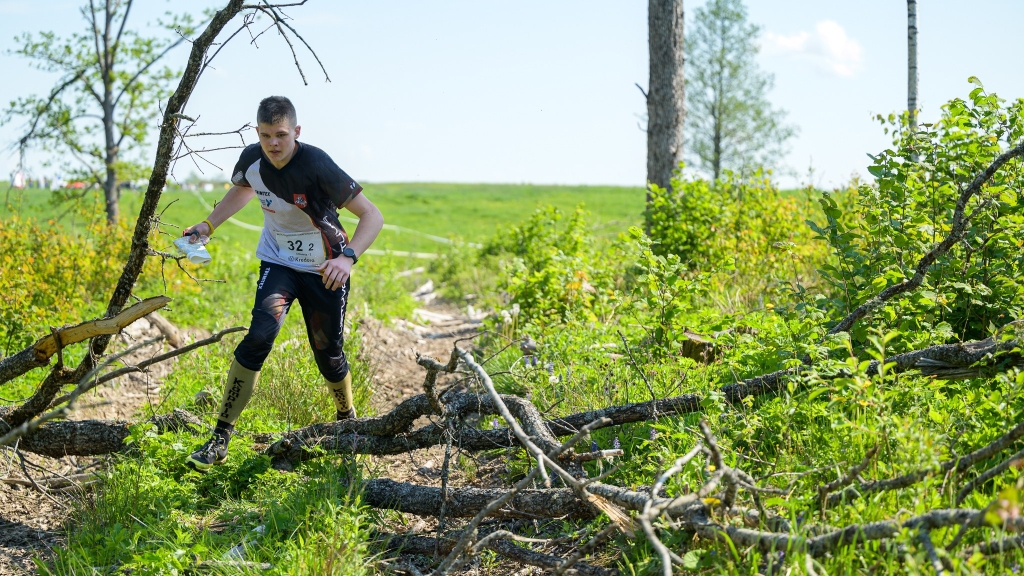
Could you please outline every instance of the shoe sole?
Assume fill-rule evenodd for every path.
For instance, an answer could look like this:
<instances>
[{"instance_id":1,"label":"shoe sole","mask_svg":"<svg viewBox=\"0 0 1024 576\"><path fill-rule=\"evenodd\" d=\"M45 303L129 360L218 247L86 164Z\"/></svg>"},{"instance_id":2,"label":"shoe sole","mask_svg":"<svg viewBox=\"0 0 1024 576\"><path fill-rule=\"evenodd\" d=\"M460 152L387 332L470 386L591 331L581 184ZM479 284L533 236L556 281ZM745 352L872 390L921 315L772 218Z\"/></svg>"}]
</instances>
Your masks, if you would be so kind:
<instances>
[{"instance_id":1,"label":"shoe sole","mask_svg":"<svg viewBox=\"0 0 1024 576\"><path fill-rule=\"evenodd\" d=\"M191 457L187 458L185 465L192 470L203 473L207 472L215 465L222 465L228 460L227 454L223 459L215 461L211 464L207 464L199 461Z\"/></svg>"}]
</instances>

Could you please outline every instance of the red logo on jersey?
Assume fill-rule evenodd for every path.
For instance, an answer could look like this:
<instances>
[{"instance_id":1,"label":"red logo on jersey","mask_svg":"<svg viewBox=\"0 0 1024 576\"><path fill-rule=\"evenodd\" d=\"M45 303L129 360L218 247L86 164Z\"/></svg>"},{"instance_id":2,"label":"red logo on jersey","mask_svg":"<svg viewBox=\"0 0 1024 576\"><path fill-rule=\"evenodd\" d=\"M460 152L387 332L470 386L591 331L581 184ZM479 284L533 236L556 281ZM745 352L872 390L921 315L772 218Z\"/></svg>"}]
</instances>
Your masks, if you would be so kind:
<instances>
[{"instance_id":1,"label":"red logo on jersey","mask_svg":"<svg viewBox=\"0 0 1024 576\"><path fill-rule=\"evenodd\" d=\"M302 209L306 208L308 204L306 198L305 194L293 194L293 204Z\"/></svg>"}]
</instances>

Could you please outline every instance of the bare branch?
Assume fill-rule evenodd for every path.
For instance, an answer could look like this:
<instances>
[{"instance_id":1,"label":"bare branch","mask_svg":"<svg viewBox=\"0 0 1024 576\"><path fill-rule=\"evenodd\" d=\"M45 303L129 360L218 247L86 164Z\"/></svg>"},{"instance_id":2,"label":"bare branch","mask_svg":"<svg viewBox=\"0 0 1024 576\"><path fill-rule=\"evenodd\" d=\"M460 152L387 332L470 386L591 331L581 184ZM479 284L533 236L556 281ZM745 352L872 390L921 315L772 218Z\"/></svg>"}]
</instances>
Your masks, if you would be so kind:
<instances>
[{"instance_id":1,"label":"bare branch","mask_svg":"<svg viewBox=\"0 0 1024 576\"><path fill-rule=\"evenodd\" d=\"M297 56L295 49L287 34L282 26L282 21L281 20L273 9L269 9L265 6L256 6L256 8L262 12L269 14L274 25L278 29L279 33L285 40L293 56L294 62L305 86L309 84L299 62Z\"/></svg>"},{"instance_id":2,"label":"bare branch","mask_svg":"<svg viewBox=\"0 0 1024 576\"><path fill-rule=\"evenodd\" d=\"M225 336L232 333L247 331L246 327L238 326L222 330L206 338L139 362L110 372L96 379L95 385L100 385L129 373L144 372L146 368L200 348L220 341ZM70 398L70 394L63 397L56 399L51 403L50 408L54 408Z\"/></svg>"},{"instance_id":3,"label":"bare branch","mask_svg":"<svg viewBox=\"0 0 1024 576\"><path fill-rule=\"evenodd\" d=\"M83 67L51 91L44 106L40 109L38 109L26 134L17 140L19 146L23 148L34 135L40 121L43 118L57 98L66 89L81 79L87 70Z\"/></svg>"},{"instance_id":4,"label":"bare branch","mask_svg":"<svg viewBox=\"0 0 1024 576\"><path fill-rule=\"evenodd\" d=\"M976 175L972 181L961 193L956 204L949 232L946 237L919 260L916 266L914 275L909 279L886 288L850 313L828 332L829 335L849 331L857 321L876 310L893 298L901 294L915 290L922 284L929 269L934 262L943 255L966 234L971 216L965 216L965 211L969 202L1005 163L1024 154L1024 140L1016 146L999 155L986 169Z\"/></svg>"},{"instance_id":5,"label":"bare branch","mask_svg":"<svg viewBox=\"0 0 1024 576\"><path fill-rule=\"evenodd\" d=\"M462 536L438 568L437 572L442 575L447 572L466 548L476 536L476 529L480 522L487 516L500 508L513 497L517 492L526 488L539 475L541 467L539 466L532 469L530 473L519 482L506 494L494 500L474 517L467 527ZM602 422L597 420L591 425L587 425L582 430L567 441L550 452L551 457L556 458L565 451L571 448L574 444L587 435Z\"/></svg>"},{"instance_id":6,"label":"bare branch","mask_svg":"<svg viewBox=\"0 0 1024 576\"><path fill-rule=\"evenodd\" d=\"M121 23L111 50L112 52L116 53L120 45L120 41L133 4L133 0L128 0L125 12L122 18Z\"/></svg>"},{"instance_id":7,"label":"bare branch","mask_svg":"<svg viewBox=\"0 0 1024 576\"><path fill-rule=\"evenodd\" d=\"M941 561L938 556L928 530L922 529L919 534L919 537L926 552L930 564L935 571L937 576L945 576L945 571Z\"/></svg>"},{"instance_id":8,"label":"bare branch","mask_svg":"<svg viewBox=\"0 0 1024 576\"><path fill-rule=\"evenodd\" d=\"M825 507L828 495L853 483L858 477L867 467L879 449L877 444L868 450L860 463L852 468L843 476L834 481L819 487L818 490L820 511L823 518L825 511Z\"/></svg>"},{"instance_id":9,"label":"bare branch","mask_svg":"<svg viewBox=\"0 0 1024 576\"><path fill-rule=\"evenodd\" d=\"M1011 466L1019 466L1024 458L1024 449L1021 449L995 466L986 471L970 481L958 492L954 504L959 505L977 488L1005 471Z\"/></svg>"},{"instance_id":10,"label":"bare branch","mask_svg":"<svg viewBox=\"0 0 1024 576\"><path fill-rule=\"evenodd\" d=\"M304 5L308 0L301 0L301 1L292 3L284 4L271 4L267 3L255 5L245 5L241 8L246 9L260 9L266 7L274 8L278 8L300 6Z\"/></svg>"},{"instance_id":11,"label":"bare branch","mask_svg":"<svg viewBox=\"0 0 1024 576\"><path fill-rule=\"evenodd\" d=\"M218 47L216 51L210 56L205 59L200 74L205 71L223 48L239 33L243 30L247 30L249 25L252 23L255 17L255 13L250 13L243 16L243 24L223 42Z\"/></svg>"},{"instance_id":12,"label":"bare branch","mask_svg":"<svg viewBox=\"0 0 1024 576\"><path fill-rule=\"evenodd\" d=\"M0 384L7 382L34 368L46 365L59 348L86 340L101 334L115 334L137 320L165 306L172 300L165 296L156 296L138 303L112 317L97 319L62 328L38 340L32 345L18 353L0 360Z\"/></svg>"}]
</instances>

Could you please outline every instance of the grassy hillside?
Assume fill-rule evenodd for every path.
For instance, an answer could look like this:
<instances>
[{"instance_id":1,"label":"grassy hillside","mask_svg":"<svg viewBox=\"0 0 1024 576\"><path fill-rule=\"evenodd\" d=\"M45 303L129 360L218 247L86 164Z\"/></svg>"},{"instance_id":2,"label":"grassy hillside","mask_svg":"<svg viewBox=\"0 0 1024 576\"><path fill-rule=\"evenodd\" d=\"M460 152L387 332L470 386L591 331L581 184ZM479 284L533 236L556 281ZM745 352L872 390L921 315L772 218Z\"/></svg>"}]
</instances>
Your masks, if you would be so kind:
<instances>
[{"instance_id":1,"label":"grassy hillside","mask_svg":"<svg viewBox=\"0 0 1024 576\"><path fill-rule=\"evenodd\" d=\"M517 185L511 184L371 183L365 185L365 193L383 211L387 224L441 237L455 237L471 242L480 242L490 237L498 227L521 221L540 206L550 204L569 212L581 203L591 212L590 220L597 235L613 236L641 222L645 191L639 187ZM222 197L223 190L207 193L168 190L163 197L162 206L170 205L162 220L174 225L186 226L202 220L209 212L208 208ZM52 193L46 190L10 190L10 207L0 204L0 219L13 211L23 216L45 220L61 216L68 208L52 205ZM435 252L442 245L419 234L388 228L380 237L375 247L402 251ZM258 237L258 233L229 223L218 232L218 236L236 238L244 244ZM239 222L258 226L262 224L262 213L253 201L235 216ZM122 213L129 217L138 212L142 194L128 191L122 197ZM65 224L75 224L74 215L68 214L60 220ZM81 202L98 203L100 194L96 193ZM343 222L351 231L355 224ZM343 211L343 217L352 215Z\"/></svg>"}]
</instances>

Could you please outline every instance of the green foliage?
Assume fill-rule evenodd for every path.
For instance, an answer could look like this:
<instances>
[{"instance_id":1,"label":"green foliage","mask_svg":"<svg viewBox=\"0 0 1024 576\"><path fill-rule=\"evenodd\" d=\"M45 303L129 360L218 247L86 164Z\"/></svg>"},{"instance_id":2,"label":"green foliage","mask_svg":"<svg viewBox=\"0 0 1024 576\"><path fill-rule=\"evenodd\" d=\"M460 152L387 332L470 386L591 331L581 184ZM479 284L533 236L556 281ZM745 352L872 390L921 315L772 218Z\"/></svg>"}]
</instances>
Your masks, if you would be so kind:
<instances>
[{"instance_id":1,"label":"green foliage","mask_svg":"<svg viewBox=\"0 0 1024 576\"><path fill-rule=\"evenodd\" d=\"M916 133L908 133L906 116L878 118L894 136L893 147L873 156L870 171L876 178L876 185L860 184L847 204L826 193L821 200L825 221L812 226L833 252L835 261L821 267L822 278L833 286L830 307L842 316L881 290L911 277L918 260L948 234L960 192L1009 145L1016 145L1024 135L1023 100L1008 104L987 92L978 84L967 100L955 99L943 107L941 118L933 124L922 124ZM892 301L876 316L883 330L899 330L907 347L960 339L981 339L993 328L1020 317L1024 285L1019 280L1024 272L1024 205L1020 159L1011 161L964 207L973 217L965 237L928 270L922 289ZM853 331L857 342L865 341L864 328Z\"/></svg>"},{"instance_id":2,"label":"green foliage","mask_svg":"<svg viewBox=\"0 0 1024 576\"><path fill-rule=\"evenodd\" d=\"M95 220L87 223L78 234L52 221L44 223L14 215L0 220L0 243L4 248L0 260L0 292L6 296L0 302L0 350L5 355L15 353L44 335L46 327L85 321L99 315L105 310L110 291L121 274L131 241L132 230L123 223L108 227ZM162 277L158 260L152 260L147 263L138 293L143 294L161 284L163 278L178 289L173 292L186 293L199 291L197 285L180 283L186 276L175 266L168 267Z\"/></svg>"},{"instance_id":3,"label":"green foliage","mask_svg":"<svg viewBox=\"0 0 1024 576\"><path fill-rule=\"evenodd\" d=\"M663 255L655 253L655 244L637 228L632 228L630 234L639 247L635 282L633 286L633 303L632 312L639 317L640 324L649 335L648 343L654 346L656 350L671 353L676 349L679 342L686 340L684 319L687 311L694 309L698 296L706 293L711 271L691 274L684 263L674 254Z\"/></svg>"},{"instance_id":4,"label":"green foliage","mask_svg":"<svg viewBox=\"0 0 1024 576\"><path fill-rule=\"evenodd\" d=\"M691 270L697 272L717 272L711 280L719 297L727 296L728 300L723 307L732 309L762 306L766 295L808 286L814 282L814 269L825 261L826 251L811 241L813 236L804 221L820 214L809 199L810 191L782 195L762 171L746 178L726 170L722 177L714 182L681 176L672 180L672 189L668 190L655 186L645 215L654 253L659 256L674 255Z\"/></svg>"},{"instance_id":5,"label":"green foliage","mask_svg":"<svg viewBox=\"0 0 1024 576\"><path fill-rule=\"evenodd\" d=\"M941 381L909 373L868 374L869 362L938 342L981 337L1019 315L1022 298L1017 283L1024 225L1019 216L1020 161L1006 165L967 208L975 216L964 240L928 271L925 287L892 302L848 334L824 337L834 321L885 287L909 277L918 259L947 233L958 192L999 153L1024 138L1019 119L1020 102L1009 105L977 89L969 102L951 101L940 121L909 136L897 118L895 147L874 157L876 182L820 195L817 207L807 194L779 194L764 177L742 178L727 172L718 182L678 179L671 191L654 189L654 204L647 216L652 239L635 230L612 247L601 245L580 224L574 237L569 226L538 215L497 239L491 255L506 263L497 282L509 292L498 334L485 341L483 355L500 391L526 396L555 416L605 406L687 393L701 396L700 412L598 431L588 440L600 448L622 447L625 453L607 480L623 486L646 486L700 439L697 423L708 421L731 466L738 466L788 496L761 495L761 506L812 536L806 526L863 524L956 506L956 492L974 475L936 475L902 490L880 493L822 510L817 488L841 477L877 445L878 454L862 478L885 479L929 468L990 443L1024 415L1024 374L1017 370L963 381ZM763 553L663 529L664 544L682 557L685 570L706 574L795 573L894 574L926 570L929 560L916 532L908 531L891 543L843 548L824 558L809 559L792 549ZM566 293L564 257L575 255L585 262L614 262L610 285L616 305L597 321L572 306L556 307ZM998 521L1019 512L1023 482L1019 470L1010 468L969 494L962 507L990 508L992 529L967 535L964 549L983 539L1005 537ZM728 404L718 388L738 380L804 364L806 358L814 364L783 384L779 392ZM1024 553L1017 551L995 556L949 554L953 574L1005 574L1024 560ZM622 539L618 567L626 574L660 574L661 560L643 539ZM715 472L706 460L697 458L668 483L669 496L691 493ZM714 341L713 353L702 362L684 355L691 332ZM537 362L524 358L510 341L528 334L537 344ZM938 548L953 539L958 527L931 532ZM537 316L525 303L543 303L560 313ZM590 475L610 471L608 464L587 463ZM1009 452L978 465L978 471L997 465ZM523 472L530 464L522 456L511 468ZM716 518L739 528L738 519Z\"/></svg>"},{"instance_id":6,"label":"green foliage","mask_svg":"<svg viewBox=\"0 0 1024 576\"><path fill-rule=\"evenodd\" d=\"M161 37L145 37L127 24L131 5L115 0L104 0L83 6L82 13L90 23L84 33L74 33L69 37L60 37L53 32L23 33L14 39L18 46L13 52L30 60L36 69L59 75L50 94L23 96L11 102L0 118L0 125L6 125L17 119L24 120L29 127L17 140L23 149L36 144L55 158L69 180L80 180L106 188L113 202L106 207L110 221L117 215L118 180L149 175L141 154L145 138L159 111L159 101L169 98L171 85L180 75L159 62L169 49L181 43L195 31L190 15L174 16L169 22L160 22L166 33Z\"/></svg>"},{"instance_id":7,"label":"green foliage","mask_svg":"<svg viewBox=\"0 0 1024 576\"><path fill-rule=\"evenodd\" d=\"M155 434L149 426L135 427L129 440L137 449L137 455L122 458L107 474L101 488L78 506L65 548L57 550L53 561L39 565L42 574L104 573L109 569L140 574L179 574L226 566L224 560L242 559L273 564L269 574L337 575L365 573L366 519L354 488L360 482L357 468L352 461L322 461L303 467L301 476L270 470L268 457L257 455L242 437L232 441L230 461L205 475L189 471L180 464L197 440L187 435Z\"/></svg>"},{"instance_id":8,"label":"green foliage","mask_svg":"<svg viewBox=\"0 0 1024 576\"><path fill-rule=\"evenodd\" d=\"M601 250L589 234L582 207L578 207L562 226L563 213L556 208L550 206L539 210L527 221L499 233L482 248L482 256L501 257L502 276L498 287L508 295L509 302L517 305L518 313L523 321L543 324L562 321L575 314L594 322L607 319L618 305L615 290L618 281L616 271L622 260L614 250Z\"/></svg>"},{"instance_id":9,"label":"green foliage","mask_svg":"<svg viewBox=\"0 0 1024 576\"><path fill-rule=\"evenodd\" d=\"M89 235L81 238L65 237L64 241L54 242L54 238L63 235L61 228L52 223L44 224L14 216L0 221L0 243L4 248L0 260L0 290L6 296L0 304L0 340L6 355L20 350L42 335L36 332L41 327L85 319L82 314L95 314L105 308L105 292L116 280L121 271L131 232L122 225L106 230L90 228Z\"/></svg>"},{"instance_id":10,"label":"green foliage","mask_svg":"<svg viewBox=\"0 0 1024 576\"><path fill-rule=\"evenodd\" d=\"M44 574L91 573L91 567L116 567L133 573L156 574L195 572L203 562L222 562L226 553L243 542L247 559L272 563L277 574L365 574L365 518L353 486L358 475L352 461L326 461L301 468L298 476L269 470L269 460L257 454L246 435L254 431L279 431L334 417L333 405L310 354L301 320L286 321L274 352L267 361L258 394L239 423L240 435L233 440L229 462L204 476L186 471L183 458L207 438L182 434L157 436L145 427L132 434L140 452L121 457L94 495L82 502L70 525L67 546L39 567ZM27 344L45 333L46 325L77 322L101 313L122 266L132 231L122 222L109 228L94 218L74 228L10 216L0 219L0 237L10 258L0 261L0 289L15 297L0 301L0 315L10 323L18 322L22 330L4 334L14 343ZM143 296L161 291L175 297L166 316L180 325L213 329L247 323L258 262L252 255L252 239L227 227L210 247L215 259L209 266L189 270L200 276L226 280L222 283L205 283L201 289L171 262L162 275L159 260L150 259L135 293ZM225 341L181 357L163 384L163 392L141 411L162 414L180 406L202 415L211 424L217 416L208 405L196 402L193 395L204 390L219 399L232 350L240 336L229 336ZM407 288L395 276L403 262L385 257L371 257L359 263L348 322L358 324L367 313L401 315L413 307ZM360 334L350 329L346 346L354 378L355 403L360 414L370 414L373 367L362 360ZM5 399L28 395L38 382L39 369L5 386ZM157 234L150 239L156 249L169 250L170 239ZM82 353L81 346L65 351L69 364ZM39 252L50 244L60 248L56 253ZM263 535L251 531L263 524ZM228 529L209 529L223 523Z\"/></svg>"},{"instance_id":11,"label":"green foliage","mask_svg":"<svg viewBox=\"0 0 1024 576\"><path fill-rule=\"evenodd\" d=\"M784 155L786 141L797 133L796 127L784 123L785 112L773 109L765 96L775 83L773 75L762 72L756 62L759 28L747 22L747 12L742 0L711 0L695 10L695 18L685 34L687 123L687 152L696 167L717 180L726 168L746 174L774 164Z\"/></svg>"}]
</instances>

